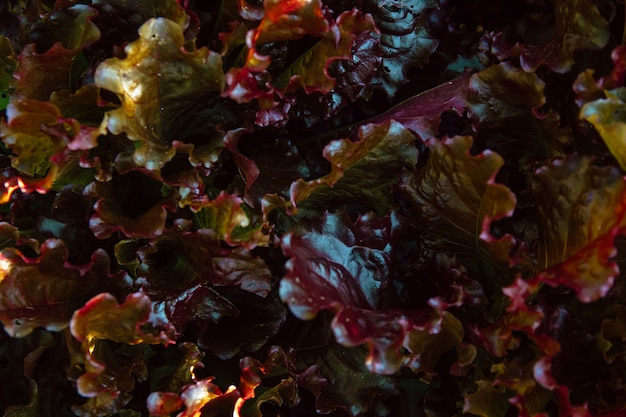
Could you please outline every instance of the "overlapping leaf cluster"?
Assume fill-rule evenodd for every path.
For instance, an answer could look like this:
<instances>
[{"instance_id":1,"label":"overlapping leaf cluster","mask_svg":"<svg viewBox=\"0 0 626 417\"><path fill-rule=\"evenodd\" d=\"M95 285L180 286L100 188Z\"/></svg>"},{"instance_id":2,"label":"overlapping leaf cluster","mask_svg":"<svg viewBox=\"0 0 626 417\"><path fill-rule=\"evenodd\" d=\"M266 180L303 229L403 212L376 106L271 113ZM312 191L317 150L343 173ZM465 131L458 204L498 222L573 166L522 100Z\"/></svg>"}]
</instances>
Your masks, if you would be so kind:
<instances>
[{"instance_id":1,"label":"overlapping leaf cluster","mask_svg":"<svg viewBox=\"0 0 626 417\"><path fill-rule=\"evenodd\" d=\"M312 416L614 416L626 411L626 299L623 269L626 217L626 149L624 2L579 0L517 1L512 15L507 4L479 1L224 0L220 1L20 0L0 4L0 137L2 141L0 199L0 386L0 411L6 416Z\"/></svg>"}]
</instances>

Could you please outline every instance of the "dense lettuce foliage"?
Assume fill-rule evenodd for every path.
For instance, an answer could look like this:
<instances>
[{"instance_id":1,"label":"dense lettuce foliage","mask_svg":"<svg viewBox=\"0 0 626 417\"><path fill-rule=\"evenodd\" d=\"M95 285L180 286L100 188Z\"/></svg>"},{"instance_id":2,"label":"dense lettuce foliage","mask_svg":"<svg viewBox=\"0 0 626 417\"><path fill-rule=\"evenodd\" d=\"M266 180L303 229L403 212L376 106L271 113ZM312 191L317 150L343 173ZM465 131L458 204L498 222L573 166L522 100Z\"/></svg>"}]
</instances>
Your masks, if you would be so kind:
<instances>
[{"instance_id":1,"label":"dense lettuce foliage","mask_svg":"<svg viewBox=\"0 0 626 417\"><path fill-rule=\"evenodd\" d=\"M505 2L469 0L13 0L0 3L0 413L7 417L109 416L130 417L270 416L519 417L616 416L626 414L626 176L626 39L624 2L609 0L517 0Z\"/></svg>"}]
</instances>

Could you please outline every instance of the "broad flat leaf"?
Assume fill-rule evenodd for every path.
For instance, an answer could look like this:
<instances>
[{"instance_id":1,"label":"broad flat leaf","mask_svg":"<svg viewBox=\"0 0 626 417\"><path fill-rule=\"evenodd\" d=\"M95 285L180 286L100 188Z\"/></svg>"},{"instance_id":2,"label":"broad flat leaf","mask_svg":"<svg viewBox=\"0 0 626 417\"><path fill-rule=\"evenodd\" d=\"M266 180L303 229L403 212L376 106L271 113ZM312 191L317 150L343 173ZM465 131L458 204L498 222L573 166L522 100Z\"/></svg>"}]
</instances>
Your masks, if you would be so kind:
<instances>
[{"instance_id":1,"label":"broad flat leaf","mask_svg":"<svg viewBox=\"0 0 626 417\"><path fill-rule=\"evenodd\" d=\"M122 304L118 303L117 299L109 293L102 293L92 298L81 308L75 311L71 319L70 328L73 336L80 341L90 343L95 339L103 339L132 345L141 343L158 344L168 344L174 342L164 330L150 328L150 314L152 310L150 298L142 292L128 294ZM115 326L110 325L115 322Z\"/></svg>"},{"instance_id":2,"label":"broad flat leaf","mask_svg":"<svg viewBox=\"0 0 626 417\"><path fill-rule=\"evenodd\" d=\"M0 318L7 333L15 337L25 336L38 326L42 326L52 330L60 330L68 325L73 311L98 292L99 287L106 286L106 281L112 281L108 271L109 259L105 252L100 249L93 255L90 263L81 267L73 266L66 263L67 251L61 240L47 240L42 244L40 255L34 258L29 258L15 248L6 248L0 252L1 275L0 284Z\"/></svg>"},{"instance_id":3,"label":"broad flat leaf","mask_svg":"<svg viewBox=\"0 0 626 417\"><path fill-rule=\"evenodd\" d=\"M609 39L609 23L602 17L595 2L587 0L558 0L554 2L555 19L554 26L555 34L553 38L545 44L534 46L523 46L520 59L522 67L529 72L533 72L540 66L545 64L553 71L561 73L567 72L574 63L574 52L581 49L598 50L605 46Z\"/></svg>"},{"instance_id":4,"label":"broad flat leaf","mask_svg":"<svg viewBox=\"0 0 626 417\"><path fill-rule=\"evenodd\" d=\"M565 159L557 160L535 171L535 179L531 186L532 192L537 202L543 232L539 240L538 263L539 277L552 285L564 284L574 289L581 300L588 302L606 294L619 270L611 258L615 256L616 252L613 242L624 222L625 205L624 201L626 189L623 177L617 169L609 167L601 168L593 166L590 157L572 156Z\"/></svg>"},{"instance_id":5,"label":"broad flat leaf","mask_svg":"<svg viewBox=\"0 0 626 417\"><path fill-rule=\"evenodd\" d=\"M84 48L99 39L101 31L90 21L97 12L87 5L77 4L65 9L58 10L42 22L36 22L31 30L36 30L39 25L54 28L51 33L46 34L54 43L51 48L44 52L38 51L36 45L32 43L25 46L19 55L19 69L14 75L17 81L17 93L19 97L47 101L53 91L70 88L71 70L74 61ZM50 32L49 28L42 30L46 32Z\"/></svg>"},{"instance_id":6,"label":"broad flat leaf","mask_svg":"<svg viewBox=\"0 0 626 417\"><path fill-rule=\"evenodd\" d=\"M580 115L581 119L585 120L592 124L602 138L622 169L626 171L626 148L623 139L626 134L626 103L614 96L607 98L603 98L593 101L587 103L582 107Z\"/></svg>"},{"instance_id":7,"label":"broad flat leaf","mask_svg":"<svg viewBox=\"0 0 626 417\"><path fill-rule=\"evenodd\" d=\"M319 41L310 49L295 61L275 80L274 85L278 87L284 87L289 83L294 83L290 88L301 85L307 93L314 91L330 92L335 86L335 79L329 76L328 67L334 60L350 60L352 56L352 50L355 45L357 35L363 32L375 31L376 27L370 15L364 15L354 9L351 11L342 13L335 22L331 22L329 30L323 33Z\"/></svg>"},{"instance_id":8,"label":"broad flat leaf","mask_svg":"<svg viewBox=\"0 0 626 417\"><path fill-rule=\"evenodd\" d=\"M559 124L558 115L552 111L541 117L537 111L546 101L544 94L545 84L536 74L526 72L507 62L488 67L488 68L473 75L469 81L468 108L474 120L475 129L478 133L476 141L480 146L497 152L513 165L519 165L523 168L535 161L562 155L563 142L567 139L561 137L557 130Z\"/></svg>"},{"instance_id":9,"label":"broad flat leaf","mask_svg":"<svg viewBox=\"0 0 626 417\"><path fill-rule=\"evenodd\" d=\"M371 123L382 123L391 120L395 120L418 135L424 141L437 136L442 113L449 110L453 110L462 115L467 107L467 96L469 92L469 86L470 74L466 74L405 100L386 112L372 119Z\"/></svg>"},{"instance_id":10,"label":"broad flat leaf","mask_svg":"<svg viewBox=\"0 0 626 417\"><path fill-rule=\"evenodd\" d=\"M511 236L506 235L500 238L494 238L489 231L491 222L511 215L515 209L516 201L515 195L504 185L495 183L494 179L503 162L502 158L497 154L488 150L476 155L469 154L473 139L469 137L455 137L440 141L432 140L428 143L430 154L426 166L415 174L408 174L404 176L402 187L417 211L418 223L423 225L424 250L432 256L440 251L456 255L469 270L488 272L495 268L507 267L509 262L508 255L513 243Z\"/></svg>"},{"instance_id":11,"label":"broad flat leaf","mask_svg":"<svg viewBox=\"0 0 626 417\"><path fill-rule=\"evenodd\" d=\"M439 2L431 0L385 1L367 0L364 5L364 11L372 14L377 27L380 32L380 41L375 53L383 58L373 83L383 88L389 96L395 94L399 87L407 81L407 71L414 67L420 67L428 62L428 58L438 45L438 40L429 33L424 22L429 12L439 7Z\"/></svg>"},{"instance_id":12,"label":"broad flat leaf","mask_svg":"<svg viewBox=\"0 0 626 417\"><path fill-rule=\"evenodd\" d=\"M391 191L403 169L412 169L417 162L417 150L413 143L416 139L411 132L399 123L392 120L379 125L369 124L359 128L359 140L354 142L349 139L334 140L324 148L324 156L331 164L331 172L326 176L310 181L298 180L292 184L290 192L292 204L297 207L304 204L315 207L327 207L328 203L342 202L347 203L357 201L367 205L381 214L386 213L392 205Z\"/></svg>"},{"instance_id":13,"label":"broad flat leaf","mask_svg":"<svg viewBox=\"0 0 626 417\"><path fill-rule=\"evenodd\" d=\"M224 83L220 55L205 48L189 52L183 48L184 39L181 27L176 23L164 18L156 18L144 23L139 30L140 38L125 47L126 59L111 58L98 65L95 76L95 82L100 87L114 92L120 97L121 107L108 112L103 123L114 134L126 133L129 139L140 142L132 157L136 164L157 171L174 156L175 151L170 142L183 138L172 137L173 132L168 131L166 123L181 116L189 106L207 99L211 95L220 91Z\"/></svg>"}]
</instances>

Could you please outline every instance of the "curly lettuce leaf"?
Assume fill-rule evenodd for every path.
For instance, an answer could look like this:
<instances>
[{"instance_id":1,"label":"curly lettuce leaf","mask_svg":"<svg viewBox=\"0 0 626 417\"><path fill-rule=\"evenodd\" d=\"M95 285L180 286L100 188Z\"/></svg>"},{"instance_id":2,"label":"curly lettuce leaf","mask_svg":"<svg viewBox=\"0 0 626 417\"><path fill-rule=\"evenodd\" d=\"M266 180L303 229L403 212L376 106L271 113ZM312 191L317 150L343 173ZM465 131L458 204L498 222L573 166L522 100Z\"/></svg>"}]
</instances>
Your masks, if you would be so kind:
<instances>
[{"instance_id":1,"label":"curly lettuce leaf","mask_svg":"<svg viewBox=\"0 0 626 417\"><path fill-rule=\"evenodd\" d=\"M116 106L111 103L105 102L100 98L100 89L94 84L88 84L73 92L69 90L59 90L52 93L49 101L58 108L63 117L68 118L72 118L84 125L96 127L100 125L107 111L113 110Z\"/></svg>"},{"instance_id":2,"label":"curly lettuce leaf","mask_svg":"<svg viewBox=\"0 0 626 417\"><path fill-rule=\"evenodd\" d=\"M63 128L63 122L59 110L52 103L22 99L11 101L7 110L8 123L3 121L0 127L0 135L5 145L16 155L12 157L12 166L22 173L29 176L45 176L52 165L50 158L64 150L67 144L62 135L56 134L46 128Z\"/></svg>"},{"instance_id":3,"label":"curly lettuce leaf","mask_svg":"<svg viewBox=\"0 0 626 417\"><path fill-rule=\"evenodd\" d=\"M121 107L108 112L103 123L113 134L126 133L129 139L138 142L132 158L135 163L150 170L159 171L176 153L171 141L184 139L179 131L168 125L187 112L192 111L197 105L220 91L224 84L220 55L205 48L189 52L183 48L184 43L183 30L179 24L164 18L157 18L145 22L139 30L140 39L126 45L126 58L111 58L98 65L95 76L95 82L98 87L109 90L117 94L121 102Z\"/></svg>"},{"instance_id":4,"label":"curly lettuce leaf","mask_svg":"<svg viewBox=\"0 0 626 417\"><path fill-rule=\"evenodd\" d=\"M569 71L574 63L574 52L581 49L592 50L598 50L605 46L610 39L609 24L604 18L598 9L598 5L588 0L557 0L554 4L555 17L554 28L555 33L553 38L546 43L539 45L526 45L522 47L520 61L523 68L529 72L533 72L542 65L546 65L555 72L562 73Z\"/></svg>"},{"instance_id":5,"label":"curly lettuce leaf","mask_svg":"<svg viewBox=\"0 0 626 417\"><path fill-rule=\"evenodd\" d=\"M372 372L364 364L368 355L367 349L363 347L346 347L336 342L329 323L330 319L329 315L320 314L312 324L309 332L303 335L300 346L296 351L296 365L300 367L313 366L323 380L322 386L317 388L316 408L318 413L327 414L337 410L344 410L353 416L365 414L380 417L388 415L388 410L380 401L398 393L398 381L393 377Z\"/></svg>"},{"instance_id":6,"label":"curly lettuce leaf","mask_svg":"<svg viewBox=\"0 0 626 417\"><path fill-rule=\"evenodd\" d=\"M114 282L109 275L109 257L101 248L93 254L91 262L83 266L74 266L67 263L67 251L62 241L51 239L44 242L37 257L28 257L21 251L12 247L6 248L0 252L1 273L0 286L0 318L7 333L15 337L25 336L38 326L43 326L50 330L60 330L68 326L73 311L91 297Z\"/></svg>"},{"instance_id":7,"label":"curly lettuce leaf","mask_svg":"<svg viewBox=\"0 0 626 417\"><path fill-rule=\"evenodd\" d=\"M331 172L326 176L310 181L299 179L291 185L290 193L293 206L326 207L330 204L357 202L363 203L380 214L386 213L393 205L391 192L393 186L397 183L399 174L404 169L412 169L417 162L417 150L414 145L415 136L398 122L391 120L380 125L370 124L363 126L359 129L359 140L354 142L349 139L334 140L324 148L324 156L331 164Z\"/></svg>"},{"instance_id":8,"label":"curly lettuce leaf","mask_svg":"<svg viewBox=\"0 0 626 417\"><path fill-rule=\"evenodd\" d=\"M624 146L623 139L626 132L626 104L619 95L609 93L609 97L605 98L601 98L584 104L581 109L580 118L592 124L604 141L613 156L619 164L623 171L626 169L626 147Z\"/></svg>"},{"instance_id":9,"label":"curly lettuce leaf","mask_svg":"<svg viewBox=\"0 0 626 417\"><path fill-rule=\"evenodd\" d=\"M152 311L151 300L146 294L139 292L127 295L124 301L121 305L114 296L108 293L102 293L92 298L82 307L74 312L70 324L71 333L78 341L90 343L94 339L102 339L132 345L141 343L156 344L168 344L173 342L172 337L162 330L150 328L150 315ZM115 326L110 325L115 322Z\"/></svg>"},{"instance_id":10,"label":"curly lettuce leaf","mask_svg":"<svg viewBox=\"0 0 626 417\"><path fill-rule=\"evenodd\" d=\"M354 9L351 11L342 13L336 20L331 22L329 28L321 34L321 38L317 43L282 72L274 82L276 87L284 87L290 83L292 88L297 85L302 86L307 93L314 91L330 92L335 86L336 80L329 75L328 67L333 61L350 59L352 55L352 50L356 43L357 36L362 33L377 31L370 15L365 15Z\"/></svg>"},{"instance_id":11,"label":"curly lettuce leaf","mask_svg":"<svg viewBox=\"0 0 626 417\"><path fill-rule=\"evenodd\" d=\"M94 212L89 221L89 226L96 237L100 239L106 239L119 230L128 237L143 237L148 238L158 236L164 232L168 208L173 210L176 206L177 193L167 190L162 194L163 184L138 171L132 171L123 175L114 175L110 182L94 182L85 188L85 195L98 199L93 207Z\"/></svg>"},{"instance_id":12,"label":"curly lettuce leaf","mask_svg":"<svg viewBox=\"0 0 626 417\"><path fill-rule=\"evenodd\" d=\"M429 33L427 26L424 22L431 11L439 8L439 2L433 0L385 1L367 0L364 5L366 11L372 14L375 23L380 32L380 42L375 51L382 58L377 75L371 82L380 87L390 96L394 95L407 80L407 73L409 69L422 66L428 62L428 58L435 50L439 42L434 36Z\"/></svg>"},{"instance_id":13,"label":"curly lettuce leaf","mask_svg":"<svg viewBox=\"0 0 626 417\"><path fill-rule=\"evenodd\" d=\"M589 157L571 156L565 159L555 160L550 164L537 170L531 187L532 193L536 200L541 221L542 231L539 242L538 259L539 278L550 285L565 285L575 290L582 301L589 302L607 294L619 272L617 265L612 259L616 254L614 241L624 223L625 203L625 184L624 179L617 169L609 167L601 168L595 167Z\"/></svg>"},{"instance_id":14,"label":"curly lettuce leaf","mask_svg":"<svg viewBox=\"0 0 626 417\"><path fill-rule=\"evenodd\" d=\"M561 156L564 143L569 139L558 133L559 118L557 114L551 111L541 116L537 110L547 102L544 94L545 84L536 74L524 71L506 62L488 68L473 75L469 82L469 91L467 103L477 134L476 142L482 147L498 152L509 164L523 168L538 160L542 161L550 157Z\"/></svg>"},{"instance_id":15,"label":"curly lettuce leaf","mask_svg":"<svg viewBox=\"0 0 626 417\"><path fill-rule=\"evenodd\" d=\"M52 46L44 52L38 51L36 43L30 43L23 48L18 57L19 67L14 76L16 80L16 92L20 97L46 101L54 91L71 88L72 69L75 61L84 49L99 39L101 34L99 28L91 21L97 13L92 7L81 4L76 4L69 7L58 9L49 15L42 15L39 20L31 23L30 36L40 31L45 33L44 40Z\"/></svg>"},{"instance_id":16,"label":"curly lettuce leaf","mask_svg":"<svg viewBox=\"0 0 626 417\"><path fill-rule=\"evenodd\" d=\"M371 371L383 374L391 374L398 370L403 360L401 352L406 333L414 327L424 329L429 327L430 313L403 312L397 309L383 309L384 299L391 290L389 281L394 268L392 257L393 246L390 241L395 223L390 217L379 219L364 215L354 225L345 215L327 213L321 221L299 226L282 238L282 246L284 253L291 258L286 263L286 274L280 282L280 296L296 317L305 320L313 319L321 310L328 310L334 313L332 328L338 343L344 346L368 345L370 350L366 365Z\"/></svg>"},{"instance_id":17,"label":"curly lettuce leaf","mask_svg":"<svg viewBox=\"0 0 626 417\"><path fill-rule=\"evenodd\" d=\"M402 187L415 208L419 224L423 225L423 247L428 258L440 252L454 254L468 269L492 275L496 270L508 267L510 262L509 253L513 246L513 238L508 235L497 238L491 234L490 227L492 222L512 215L516 205L516 197L506 185L495 183L495 177L503 162L502 158L496 153L488 150L476 155L471 154L472 139L468 137L455 137L439 141L431 140L428 144L430 153L426 166L414 174L404 174Z\"/></svg>"}]
</instances>

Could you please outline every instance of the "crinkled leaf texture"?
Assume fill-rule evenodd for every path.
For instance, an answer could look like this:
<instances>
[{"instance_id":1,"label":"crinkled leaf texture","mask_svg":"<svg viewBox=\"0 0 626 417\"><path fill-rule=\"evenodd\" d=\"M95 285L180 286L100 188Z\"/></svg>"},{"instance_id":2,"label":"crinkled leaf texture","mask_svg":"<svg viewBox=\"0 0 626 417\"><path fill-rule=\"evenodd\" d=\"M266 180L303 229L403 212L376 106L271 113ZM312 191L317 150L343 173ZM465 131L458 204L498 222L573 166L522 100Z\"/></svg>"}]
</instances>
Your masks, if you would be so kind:
<instances>
[{"instance_id":1,"label":"crinkled leaf texture","mask_svg":"<svg viewBox=\"0 0 626 417\"><path fill-rule=\"evenodd\" d=\"M105 251L99 250L94 253L90 262L82 266L75 266L68 263L66 246L59 240L51 239L44 242L37 257L28 257L18 249L10 247L0 252L0 318L7 333L16 337L25 336L38 326L42 326L52 330L59 330L68 326L73 311L102 289L113 284L114 280L109 274L109 258Z\"/></svg>"},{"instance_id":2,"label":"crinkled leaf texture","mask_svg":"<svg viewBox=\"0 0 626 417\"><path fill-rule=\"evenodd\" d=\"M424 22L429 12L439 7L439 2L432 0L415 0L401 1L389 0L385 1L367 0L364 8L373 15L376 24L380 32L380 41L376 53L383 58L373 83L382 87L389 96L394 95L397 91L407 80L406 76L409 69L422 66L428 62L428 58L438 45L438 40L429 33Z\"/></svg>"},{"instance_id":3,"label":"crinkled leaf texture","mask_svg":"<svg viewBox=\"0 0 626 417\"><path fill-rule=\"evenodd\" d=\"M555 13L555 36L548 42L542 45L523 47L520 60L523 68L529 72L533 72L540 66L545 64L553 71L561 73L569 71L574 62L574 52L581 49L589 49L596 50L605 46L609 39L609 24L600 13L596 4L587 0L559 0L554 3Z\"/></svg>"},{"instance_id":4,"label":"crinkled leaf texture","mask_svg":"<svg viewBox=\"0 0 626 417\"><path fill-rule=\"evenodd\" d=\"M280 296L288 305L294 315L301 319L312 319L320 310L329 310L336 314L331 325L337 342L345 346L354 346L367 343L370 349L367 365L371 371L391 375L402 365L401 349L405 333L417 326L428 327L430 316L428 312L416 316L414 321L399 310L382 310L385 292L390 290L389 286L393 264L390 257L392 250L390 237L397 220L393 217L378 219L371 216L363 216L354 224L343 214L327 213L320 222L300 226L282 238L282 250L290 258L286 265L287 273L280 283Z\"/></svg>"},{"instance_id":5,"label":"crinkled leaf texture","mask_svg":"<svg viewBox=\"0 0 626 417\"><path fill-rule=\"evenodd\" d=\"M417 149L414 145L415 137L410 131L399 123L392 120L379 125L371 124L362 126L359 130L359 140L354 142L349 139L334 140L324 148L324 157L331 162L331 172L326 176L310 181L298 180L291 185L290 191L292 204L297 207L302 204L321 208L337 202L346 203L360 202L372 208L380 214L386 213L392 206L391 188L398 182L398 173L405 169L411 169L417 162Z\"/></svg>"},{"instance_id":6,"label":"crinkled leaf texture","mask_svg":"<svg viewBox=\"0 0 626 417\"><path fill-rule=\"evenodd\" d=\"M142 343L158 343L167 344L173 342L170 335L161 330L150 328L151 301L148 296L140 292L128 295L121 305L114 296L108 293L102 293L91 299L81 308L75 311L71 319L70 328L72 334L77 340L89 342L94 339L104 339L132 345Z\"/></svg>"},{"instance_id":7,"label":"crinkled leaf texture","mask_svg":"<svg viewBox=\"0 0 626 417\"><path fill-rule=\"evenodd\" d=\"M491 66L473 75L470 80L467 104L477 132L476 142L483 148L490 149L500 154L509 165L518 166L522 169L538 160L542 161L550 157L561 156L564 143L569 139L558 132L559 121L557 114L551 111L541 115L538 109L546 103L544 92L546 83L534 73L529 73L507 62Z\"/></svg>"},{"instance_id":8,"label":"crinkled leaf texture","mask_svg":"<svg viewBox=\"0 0 626 417\"><path fill-rule=\"evenodd\" d=\"M62 118L58 108L53 103L26 99L13 98L9 104L7 111L8 122L3 120L0 126L0 136L5 145L15 154L11 156L11 164L19 172L19 176L15 176L5 183L6 193L2 198L8 200L13 190L19 187L22 191L29 192L35 191L45 193L52 187L52 183L57 179L60 170L66 164L67 156L71 151L88 150L95 146L99 130L95 128L81 125L75 120Z\"/></svg>"},{"instance_id":9,"label":"crinkled leaf texture","mask_svg":"<svg viewBox=\"0 0 626 417\"><path fill-rule=\"evenodd\" d=\"M585 302L590 302L606 295L619 271L617 264L611 259L617 254L614 241L624 224L626 194L624 178L617 169L609 167L601 168L594 166L590 157L572 156L564 159L555 160L550 164L537 170L531 188L537 202L542 225L538 262L541 280L552 285L565 285L575 290L581 300Z\"/></svg>"},{"instance_id":10,"label":"crinkled leaf texture","mask_svg":"<svg viewBox=\"0 0 626 417\"><path fill-rule=\"evenodd\" d=\"M175 153L172 141L181 140L176 134L181 132L169 131L168 124L182 115L198 102L205 100L212 94L219 93L224 85L224 77L221 67L220 55L205 48L189 52L184 47L183 28L178 24L165 18L155 18L144 23L139 30L140 39L126 45L126 58L110 58L98 66L95 76L95 82L101 88L115 92L121 100L121 107L108 112L103 123L114 134L125 133L131 140L139 142L139 146L133 154L133 161L138 165L158 172L165 163L172 159Z\"/></svg>"},{"instance_id":11,"label":"crinkled leaf texture","mask_svg":"<svg viewBox=\"0 0 626 417\"><path fill-rule=\"evenodd\" d=\"M50 37L45 42L55 42L46 52L38 51L36 44L30 43L23 48L18 57L19 65L18 69L15 73L17 94L22 98L41 100L47 100L54 91L70 88L71 72L74 62L82 51L91 44L99 39L101 34L99 28L91 21L98 12L90 6L82 4L76 4L66 8L60 8L51 14L42 14L38 16L42 21L35 24L44 26L50 25L46 28L38 27L42 32L47 32L45 36Z\"/></svg>"},{"instance_id":12,"label":"crinkled leaf texture","mask_svg":"<svg viewBox=\"0 0 626 417\"><path fill-rule=\"evenodd\" d=\"M495 177L503 162L502 158L494 152L488 150L476 155L471 155L472 137L454 137L441 140L432 140L428 142L430 153L426 166L417 172L406 174L403 179L402 186L417 212L418 224L423 225L423 244L428 258L439 252L455 254L467 268L476 271L489 272L509 266L509 253L513 246L513 238L508 235L497 238L491 234L490 227L492 222L512 215L516 205L516 197L506 186L495 182Z\"/></svg>"},{"instance_id":13,"label":"crinkled leaf texture","mask_svg":"<svg viewBox=\"0 0 626 417\"><path fill-rule=\"evenodd\" d=\"M581 118L591 123L602 138L622 169L626 169L626 147L623 142L624 135L626 134L626 104L623 100L623 92L617 90L615 93L607 92L608 97L595 100L584 104L581 110Z\"/></svg>"}]
</instances>

